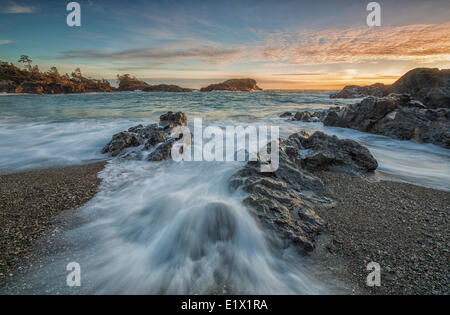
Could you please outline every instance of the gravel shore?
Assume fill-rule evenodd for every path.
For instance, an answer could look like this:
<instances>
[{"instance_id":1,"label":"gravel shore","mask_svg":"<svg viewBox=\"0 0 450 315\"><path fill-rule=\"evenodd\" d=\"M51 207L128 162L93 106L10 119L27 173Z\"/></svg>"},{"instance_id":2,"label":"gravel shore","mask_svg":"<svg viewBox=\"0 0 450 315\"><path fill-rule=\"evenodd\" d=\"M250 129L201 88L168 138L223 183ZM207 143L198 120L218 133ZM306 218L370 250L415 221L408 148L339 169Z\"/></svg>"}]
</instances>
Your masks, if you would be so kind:
<instances>
[{"instance_id":1,"label":"gravel shore","mask_svg":"<svg viewBox=\"0 0 450 315\"><path fill-rule=\"evenodd\" d=\"M0 175L0 229L2 233L0 240L0 285L15 274L22 263L33 261L32 250L42 236L57 227L55 216L63 211L76 208L90 200L95 194L100 181L97 177L97 173L103 169L105 162L92 164L30 171L4 175Z\"/></svg>"},{"instance_id":2,"label":"gravel shore","mask_svg":"<svg viewBox=\"0 0 450 315\"><path fill-rule=\"evenodd\" d=\"M338 199L336 206L330 209L318 209L317 212L327 223L329 234L322 250L322 259L334 273L354 284L355 292L372 294L450 294L449 279L450 281L449 254L450 235L448 229L450 208L450 192L441 191L402 183L384 181L374 182L344 174L328 172L321 172L316 174L322 179L325 185L335 192ZM369 271L365 268L369 262L378 262L381 267L381 287L367 287L366 280Z\"/></svg>"}]
</instances>

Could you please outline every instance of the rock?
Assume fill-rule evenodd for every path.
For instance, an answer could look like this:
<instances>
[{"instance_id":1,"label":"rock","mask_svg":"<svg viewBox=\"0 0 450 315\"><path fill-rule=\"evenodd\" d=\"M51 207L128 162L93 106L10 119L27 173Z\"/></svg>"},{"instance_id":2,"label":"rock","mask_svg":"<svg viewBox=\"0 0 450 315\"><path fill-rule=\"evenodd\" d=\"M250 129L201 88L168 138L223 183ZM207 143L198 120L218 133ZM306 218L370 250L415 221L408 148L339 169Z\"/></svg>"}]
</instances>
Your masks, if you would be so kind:
<instances>
[{"instance_id":1,"label":"rock","mask_svg":"<svg viewBox=\"0 0 450 315\"><path fill-rule=\"evenodd\" d=\"M383 97L387 96L391 93L404 94L409 94L415 100L419 101L428 108L434 109L439 108L450 108L450 69L444 69L440 70L436 68L417 68L408 72L401 77L393 85L386 85L379 83L369 86L347 86L338 93L330 95L330 98L357 98L367 96Z\"/></svg>"},{"instance_id":2,"label":"rock","mask_svg":"<svg viewBox=\"0 0 450 315\"><path fill-rule=\"evenodd\" d=\"M411 97L422 102L427 108L450 108L450 69L446 69L440 70L436 68L417 68L408 72L395 82L392 86L392 91L396 93L407 93L411 95Z\"/></svg>"},{"instance_id":3,"label":"rock","mask_svg":"<svg viewBox=\"0 0 450 315\"><path fill-rule=\"evenodd\" d=\"M25 81L15 88L15 93L19 93L38 94L44 94L44 87L40 83L28 81Z\"/></svg>"},{"instance_id":4,"label":"rock","mask_svg":"<svg viewBox=\"0 0 450 315\"><path fill-rule=\"evenodd\" d=\"M14 93L17 85L16 84L16 83L10 80L0 80L0 93Z\"/></svg>"},{"instance_id":5,"label":"rock","mask_svg":"<svg viewBox=\"0 0 450 315\"><path fill-rule=\"evenodd\" d=\"M140 145L143 143L143 139L139 136L128 132L121 132L112 136L112 140L102 149L102 153L111 153L112 156L116 156L120 154L125 148L131 147L135 147Z\"/></svg>"},{"instance_id":6,"label":"rock","mask_svg":"<svg viewBox=\"0 0 450 315\"><path fill-rule=\"evenodd\" d=\"M192 89L187 88L183 88L179 86L175 85L159 84L161 85L153 85L143 88L142 91L147 92L192 92Z\"/></svg>"},{"instance_id":7,"label":"rock","mask_svg":"<svg viewBox=\"0 0 450 315\"><path fill-rule=\"evenodd\" d=\"M379 83L368 86L359 86L355 85L345 86L343 90L335 94L331 94L329 98L358 98L367 96L371 96L382 97L386 95L390 92L390 87L380 83Z\"/></svg>"},{"instance_id":8,"label":"rock","mask_svg":"<svg viewBox=\"0 0 450 315\"><path fill-rule=\"evenodd\" d=\"M329 109L323 121L324 125L355 129L360 131L383 135L400 140L411 140L422 143L431 143L446 148L450 148L450 122L449 115L450 109L425 109L420 102L410 99L404 95L391 94L390 96L383 98L368 97L359 103L353 104L343 108L333 108Z\"/></svg>"},{"instance_id":9,"label":"rock","mask_svg":"<svg viewBox=\"0 0 450 315\"><path fill-rule=\"evenodd\" d=\"M254 91L263 90L257 86L257 82L255 80L251 79L231 79L224 82L217 84L212 84L206 87L200 89L200 91L204 92L215 91Z\"/></svg>"},{"instance_id":10,"label":"rock","mask_svg":"<svg viewBox=\"0 0 450 315\"><path fill-rule=\"evenodd\" d=\"M171 139L170 140L160 144L156 146L154 151L150 153L147 159L149 161L160 161L168 159L171 155L171 151L175 140Z\"/></svg>"},{"instance_id":11,"label":"rock","mask_svg":"<svg viewBox=\"0 0 450 315\"><path fill-rule=\"evenodd\" d=\"M288 112L286 112L280 115L281 118L287 117L291 117L292 115L292 113Z\"/></svg>"},{"instance_id":12,"label":"rock","mask_svg":"<svg viewBox=\"0 0 450 315\"><path fill-rule=\"evenodd\" d=\"M161 116L160 117L160 124L163 128L167 129L168 128L173 128L176 126L186 126L187 119L185 114L181 112L174 113L170 111L168 113Z\"/></svg>"},{"instance_id":13,"label":"rock","mask_svg":"<svg viewBox=\"0 0 450 315\"><path fill-rule=\"evenodd\" d=\"M113 136L111 141L103 148L102 153L109 153L113 156L116 156L122 153L126 148L139 146L144 144L143 149L145 151L153 149L147 158L149 161L160 161L166 159L170 156L173 143L183 137L180 137L175 139L170 137L172 129L177 126L185 126L187 121L186 115L181 112L175 113L169 112L160 116L160 124L151 124L147 126L139 125L131 127L126 131L121 132ZM130 152L121 155L123 158L130 159L136 159L142 157L141 152Z\"/></svg>"},{"instance_id":14,"label":"rock","mask_svg":"<svg viewBox=\"0 0 450 315\"><path fill-rule=\"evenodd\" d=\"M294 134L289 137L289 140L298 143L300 148L308 151L301 155L301 162L303 167L311 171L323 170L334 171L340 171L353 174L362 175L366 173L374 171L378 167L378 163L366 147L353 140L347 139L340 139L335 136L326 135L322 132L318 131L306 138L304 134Z\"/></svg>"},{"instance_id":15,"label":"rock","mask_svg":"<svg viewBox=\"0 0 450 315\"><path fill-rule=\"evenodd\" d=\"M298 111L294 116L292 120L307 122L312 122L313 120L313 118L310 112L306 111L301 111L303 112Z\"/></svg>"},{"instance_id":16,"label":"rock","mask_svg":"<svg viewBox=\"0 0 450 315\"><path fill-rule=\"evenodd\" d=\"M318 204L330 206L333 202L331 198L332 194L323 184L320 179L311 174L301 166L298 144L291 140L279 139L279 168L273 173L260 173L261 160L250 162L230 178L230 186L233 190L240 187L250 195L243 201L249 207L252 214L266 227L270 230L275 230L283 239L288 239L298 246L301 251L311 251L314 247L314 240L324 227L324 221L313 210Z\"/></svg>"},{"instance_id":17,"label":"rock","mask_svg":"<svg viewBox=\"0 0 450 315\"><path fill-rule=\"evenodd\" d=\"M136 79L133 75L133 77L128 74L126 74L121 76L119 75L117 76L119 83L118 91L130 91L143 90L149 86L146 82Z\"/></svg>"}]
</instances>

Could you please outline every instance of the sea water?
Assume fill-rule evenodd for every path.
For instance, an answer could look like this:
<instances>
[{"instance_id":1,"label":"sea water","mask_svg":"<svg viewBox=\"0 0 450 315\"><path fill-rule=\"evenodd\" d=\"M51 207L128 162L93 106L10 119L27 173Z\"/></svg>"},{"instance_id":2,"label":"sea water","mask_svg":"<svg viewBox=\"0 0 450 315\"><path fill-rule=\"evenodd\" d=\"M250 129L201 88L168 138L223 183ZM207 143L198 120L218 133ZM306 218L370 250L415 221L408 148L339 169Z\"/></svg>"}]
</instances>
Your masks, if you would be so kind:
<instances>
[{"instance_id":1,"label":"sea water","mask_svg":"<svg viewBox=\"0 0 450 315\"><path fill-rule=\"evenodd\" d=\"M77 293L240 293L244 294L315 293L334 293L345 289L341 286L321 279L301 256L268 231L261 228L242 203L245 193L229 191L228 178L243 166L244 162L186 162L182 163L131 161L111 158L99 176L102 180L98 194L73 215L80 223L64 233L65 250L56 254L40 267L31 270L22 280L27 283L27 292L40 293L72 293L65 283L66 265L73 260L81 265L83 284ZM319 130L345 138L353 139L367 146L379 163L377 175L381 179L402 181L443 190L450 190L450 151L432 145L393 140L386 137L368 134L348 129L325 127L320 123L291 122L278 116L285 111L310 110L323 110L335 105L346 105L356 100L330 100L328 94L297 91L265 91L253 93L155 93L133 92L59 95L0 95L0 174L39 168L88 163L108 159L99 152L113 134L138 124L157 123L160 115L168 111L183 111L191 122L195 118L202 118L206 125L228 126L233 125L272 125L280 127L280 134L285 137L302 129L310 133Z\"/></svg>"}]
</instances>

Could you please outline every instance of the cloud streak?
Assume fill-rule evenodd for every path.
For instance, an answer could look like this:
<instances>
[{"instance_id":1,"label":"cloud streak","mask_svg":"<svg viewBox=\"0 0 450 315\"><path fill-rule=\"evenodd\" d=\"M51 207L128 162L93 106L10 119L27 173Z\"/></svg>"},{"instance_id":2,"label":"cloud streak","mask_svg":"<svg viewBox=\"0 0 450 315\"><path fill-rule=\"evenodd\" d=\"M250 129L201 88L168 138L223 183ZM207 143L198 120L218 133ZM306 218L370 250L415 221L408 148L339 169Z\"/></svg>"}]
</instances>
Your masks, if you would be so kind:
<instances>
[{"instance_id":1,"label":"cloud streak","mask_svg":"<svg viewBox=\"0 0 450 315\"><path fill-rule=\"evenodd\" d=\"M15 14L29 14L34 13L36 12L36 8L34 6L30 6L15 4L11 4L11 5L1 10L0 9L0 13Z\"/></svg>"},{"instance_id":2,"label":"cloud streak","mask_svg":"<svg viewBox=\"0 0 450 315\"><path fill-rule=\"evenodd\" d=\"M175 44L158 46L150 48L137 49L114 52L107 52L96 49L76 50L62 52L58 59L103 59L117 61L127 60L130 61L166 61L189 60L200 60L206 63L213 64L219 64L244 55L244 52L242 48L235 46L224 47L219 45L191 43L192 42L180 42Z\"/></svg>"},{"instance_id":3,"label":"cloud streak","mask_svg":"<svg viewBox=\"0 0 450 315\"><path fill-rule=\"evenodd\" d=\"M0 45L3 45L8 44L14 42L11 40L0 40Z\"/></svg>"}]
</instances>

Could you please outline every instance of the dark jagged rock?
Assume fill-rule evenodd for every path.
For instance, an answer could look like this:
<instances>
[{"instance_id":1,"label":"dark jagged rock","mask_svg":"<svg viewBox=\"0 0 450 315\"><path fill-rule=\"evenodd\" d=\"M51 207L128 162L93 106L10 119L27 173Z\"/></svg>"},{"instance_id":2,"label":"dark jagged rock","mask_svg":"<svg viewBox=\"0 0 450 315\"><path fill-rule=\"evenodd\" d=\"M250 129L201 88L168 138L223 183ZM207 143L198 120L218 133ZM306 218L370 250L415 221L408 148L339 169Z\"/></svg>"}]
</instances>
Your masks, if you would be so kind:
<instances>
[{"instance_id":1,"label":"dark jagged rock","mask_svg":"<svg viewBox=\"0 0 450 315\"><path fill-rule=\"evenodd\" d=\"M168 159L171 155L171 152L175 139L171 139L167 141L160 144L156 146L154 151L150 153L147 159L149 161L160 161Z\"/></svg>"},{"instance_id":2,"label":"dark jagged rock","mask_svg":"<svg viewBox=\"0 0 450 315\"><path fill-rule=\"evenodd\" d=\"M323 184L321 180L302 168L297 144L285 139L280 139L279 162L279 167L274 173L260 173L261 163L259 159L255 162L250 162L243 168L232 176L230 180L230 186L233 190L240 187L250 195L243 201L249 207L252 214L270 230L274 230L282 237L290 240L298 246L301 250L310 251L314 248L314 239L322 230L324 223L322 219L315 214L314 207L317 203L328 205L332 204L331 193Z\"/></svg>"},{"instance_id":3,"label":"dark jagged rock","mask_svg":"<svg viewBox=\"0 0 450 315\"><path fill-rule=\"evenodd\" d=\"M160 84L158 85L153 85L143 88L142 91L147 92L192 92L192 89L187 88L183 88L179 86L175 85Z\"/></svg>"},{"instance_id":4,"label":"dark jagged rock","mask_svg":"<svg viewBox=\"0 0 450 315\"><path fill-rule=\"evenodd\" d=\"M366 96L385 97L392 93L403 94L409 94L412 98L421 102L428 108L434 109L439 108L450 108L450 69L444 69L440 70L436 68L417 68L408 72L401 77L393 85L386 85L379 83L369 86L347 86L338 93L330 95L330 98L357 98Z\"/></svg>"},{"instance_id":5,"label":"dark jagged rock","mask_svg":"<svg viewBox=\"0 0 450 315\"><path fill-rule=\"evenodd\" d=\"M450 69L446 69L440 70L436 68L417 68L408 72L404 75L392 85L392 91L395 93L407 93L411 95L411 97L422 102L427 108L450 108Z\"/></svg>"},{"instance_id":6,"label":"dark jagged rock","mask_svg":"<svg viewBox=\"0 0 450 315\"><path fill-rule=\"evenodd\" d=\"M355 85L345 86L340 92L330 95L330 98L358 98L367 96L371 96L382 97L390 93L391 89L390 87L380 83L378 83L368 86L359 86Z\"/></svg>"},{"instance_id":7,"label":"dark jagged rock","mask_svg":"<svg viewBox=\"0 0 450 315\"><path fill-rule=\"evenodd\" d=\"M322 132L318 131L308 137L301 134L294 134L289 137L289 140L296 142L301 149L307 150L307 152L302 154L301 161L303 167L311 171L324 170L333 171L340 171L353 174L362 175L366 173L374 171L378 167L378 163L366 147L353 140L347 139L340 139L335 136L328 135Z\"/></svg>"},{"instance_id":8,"label":"dark jagged rock","mask_svg":"<svg viewBox=\"0 0 450 315\"><path fill-rule=\"evenodd\" d=\"M160 119L160 125L164 128L173 128L176 126L186 126L187 118L185 114L181 112L174 113L170 111L168 113L161 116Z\"/></svg>"},{"instance_id":9,"label":"dark jagged rock","mask_svg":"<svg viewBox=\"0 0 450 315\"><path fill-rule=\"evenodd\" d=\"M231 79L224 82L217 84L212 84L206 87L200 89L200 91L204 92L215 91L254 91L263 90L257 86L257 82L255 80L251 79Z\"/></svg>"},{"instance_id":10,"label":"dark jagged rock","mask_svg":"<svg viewBox=\"0 0 450 315\"><path fill-rule=\"evenodd\" d=\"M391 94L390 96L383 98L368 97L359 103L340 108L331 108L323 120L324 125L355 129L361 131L388 136L395 139L404 140L411 140L423 143L431 143L449 149L450 145L450 109L425 109L422 103L410 99L408 95L401 95Z\"/></svg>"},{"instance_id":11,"label":"dark jagged rock","mask_svg":"<svg viewBox=\"0 0 450 315\"><path fill-rule=\"evenodd\" d=\"M151 161L160 161L168 158L170 155L172 147L175 141L179 140L179 138L175 139L170 136L173 128L179 126L185 126L187 121L186 115L182 112L172 113L174 112L169 112L160 116L160 124L151 124L147 126L139 125L130 128L126 131L121 132L113 136L111 141L103 148L102 153L109 153L113 156L116 156L120 154L125 158L141 158L143 154L138 154L130 153L122 154L126 148L144 145L143 150L145 151L154 149L149 155L147 159Z\"/></svg>"},{"instance_id":12,"label":"dark jagged rock","mask_svg":"<svg viewBox=\"0 0 450 315\"><path fill-rule=\"evenodd\" d=\"M131 147L135 147L140 145L143 143L143 139L138 135L133 134L128 132L121 132L112 136L112 140L102 149L102 153L111 153L112 156L116 156L120 154L125 148Z\"/></svg>"},{"instance_id":13,"label":"dark jagged rock","mask_svg":"<svg viewBox=\"0 0 450 315\"><path fill-rule=\"evenodd\" d=\"M306 111L300 111L296 113L292 119L293 120L297 121L310 122L317 122L321 120L317 117L320 116L319 112L315 112L313 113Z\"/></svg>"},{"instance_id":14,"label":"dark jagged rock","mask_svg":"<svg viewBox=\"0 0 450 315\"><path fill-rule=\"evenodd\" d=\"M286 112L280 115L281 118L287 117L291 117L292 115L292 113L288 112Z\"/></svg>"},{"instance_id":15,"label":"dark jagged rock","mask_svg":"<svg viewBox=\"0 0 450 315\"><path fill-rule=\"evenodd\" d=\"M316 236L321 232L324 226L324 221L313 211L319 206L333 206L335 195L314 175L310 171L328 170L349 173L360 176L372 171L377 167L377 162L365 147L352 140L341 140L334 136L329 136L319 132L309 136L305 131L290 135L287 139L279 138L279 166L276 171L269 173L262 173L260 169L262 161L259 155L257 161L250 161L230 178L230 186L232 190L241 188L250 195L244 199L244 203L249 207L252 214L266 227L271 230L275 230L282 238L290 240L302 250L307 252L313 249ZM275 142L268 144L268 151L270 151Z\"/></svg>"}]
</instances>

